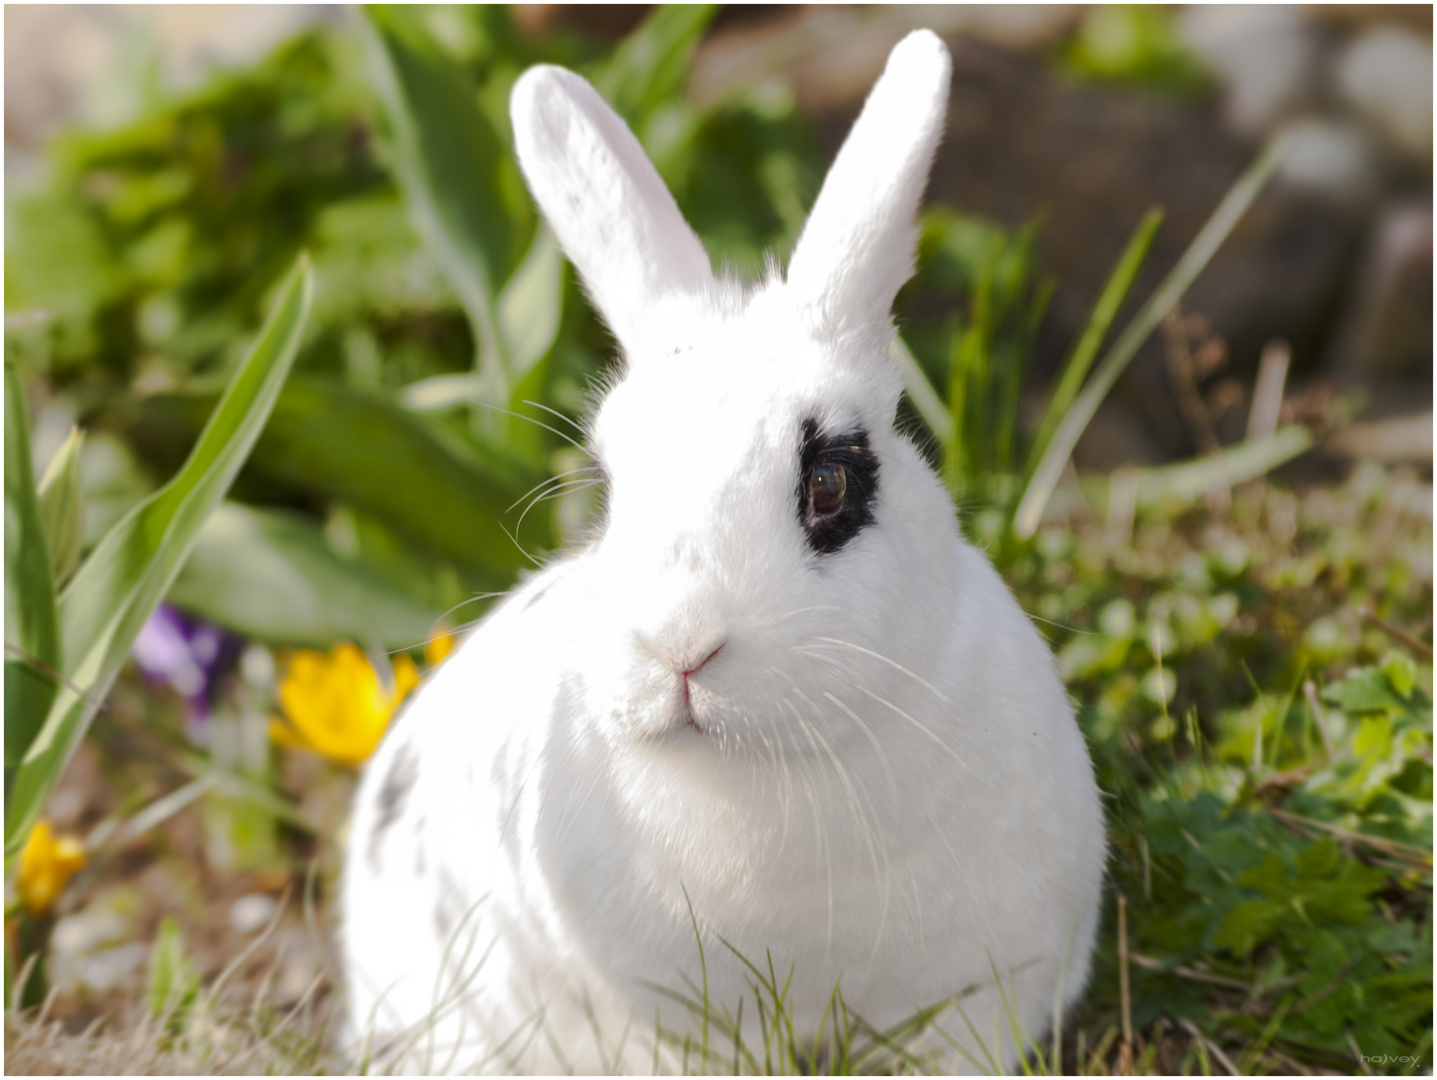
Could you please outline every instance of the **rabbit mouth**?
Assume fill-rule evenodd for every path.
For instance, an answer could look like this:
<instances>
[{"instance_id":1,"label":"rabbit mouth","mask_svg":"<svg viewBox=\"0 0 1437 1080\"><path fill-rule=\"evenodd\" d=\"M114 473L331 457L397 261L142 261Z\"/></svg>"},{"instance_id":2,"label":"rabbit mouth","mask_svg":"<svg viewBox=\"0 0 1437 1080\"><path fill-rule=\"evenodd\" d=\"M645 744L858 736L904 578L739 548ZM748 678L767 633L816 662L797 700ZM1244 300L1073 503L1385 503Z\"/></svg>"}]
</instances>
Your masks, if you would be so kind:
<instances>
[{"instance_id":1,"label":"rabbit mouth","mask_svg":"<svg viewBox=\"0 0 1437 1080\"><path fill-rule=\"evenodd\" d=\"M639 743L655 746L674 746L686 743L695 736L707 736L705 728L686 704L680 703L669 710L662 711L652 722L633 733Z\"/></svg>"},{"instance_id":2,"label":"rabbit mouth","mask_svg":"<svg viewBox=\"0 0 1437 1080\"><path fill-rule=\"evenodd\" d=\"M701 735L704 734L704 728L699 722L695 715L688 678L686 676L682 678L681 692L681 699L677 704L673 720L673 726L677 731L691 730Z\"/></svg>"}]
</instances>

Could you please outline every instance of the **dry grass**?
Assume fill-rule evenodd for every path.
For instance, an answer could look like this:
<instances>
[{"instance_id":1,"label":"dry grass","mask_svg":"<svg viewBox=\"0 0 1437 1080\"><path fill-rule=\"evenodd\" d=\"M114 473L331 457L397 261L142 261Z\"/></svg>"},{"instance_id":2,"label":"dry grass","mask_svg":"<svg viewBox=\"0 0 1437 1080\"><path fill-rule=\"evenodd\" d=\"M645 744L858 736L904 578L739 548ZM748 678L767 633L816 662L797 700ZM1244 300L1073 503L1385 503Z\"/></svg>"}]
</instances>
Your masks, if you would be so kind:
<instances>
[{"instance_id":1,"label":"dry grass","mask_svg":"<svg viewBox=\"0 0 1437 1080\"><path fill-rule=\"evenodd\" d=\"M158 1019L139 1008L125 1018L96 1022L82 1032L68 1031L63 1021L41 1013L5 1013L5 1068L8 1075L231 1075L320 1074L341 1071L339 1061L331 1060L319 1039L296 1024L285 1025L283 1018L269 1017L265 1023L240 1014L211 1012L186 1018L178 1034L173 1019Z\"/></svg>"}]
</instances>

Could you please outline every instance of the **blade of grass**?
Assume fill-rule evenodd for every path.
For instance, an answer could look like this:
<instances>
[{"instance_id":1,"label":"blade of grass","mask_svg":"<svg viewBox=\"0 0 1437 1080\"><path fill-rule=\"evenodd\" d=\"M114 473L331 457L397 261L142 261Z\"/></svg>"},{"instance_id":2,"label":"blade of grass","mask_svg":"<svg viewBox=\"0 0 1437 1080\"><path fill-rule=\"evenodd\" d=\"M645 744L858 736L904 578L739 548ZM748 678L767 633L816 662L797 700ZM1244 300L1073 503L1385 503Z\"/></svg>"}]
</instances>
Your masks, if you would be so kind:
<instances>
[{"instance_id":1,"label":"blade of grass","mask_svg":"<svg viewBox=\"0 0 1437 1080\"><path fill-rule=\"evenodd\" d=\"M1002 375L1002 397L998 408L999 426L995 455L998 469L1006 474L1016 471L1021 389L1032 347L1056 290L1056 281L1048 276L1035 281L1020 320L1015 360L1023 361L1006 363ZM1033 253L1034 239L1031 234L1025 242L1024 258L1027 277L1037 274L1036 259Z\"/></svg>"},{"instance_id":2,"label":"blade of grass","mask_svg":"<svg viewBox=\"0 0 1437 1080\"><path fill-rule=\"evenodd\" d=\"M1063 368L1062 374L1052 393L1032 445L1026 475L1031 477L1058 426L1071 407L1116 316L1148 254L1163 219L1163 212L1156 207L1148 210L1134 232L1096 302L1085 327Z\"/></svg>"},{"instance_id":3,"label":"blade of grass","mask_svg":"<svg viewBox=\"0 0 1437 1080\"><path fill-rule=\"evenodd\" d=\"M700 933L690 899L685 888L681 885L683 890L698 950L702 981L701 994L702 1013L701 1054L705 1075L708 1071L710 1022L710 1005L706 958Z\"/></svg>"},{"instance_id":4,"label":"blade of grass","mask_svg":"<svg viewBox=\"0 0 1437 1080\"><path fill-rule=\"evenodd\" d=\"M1192 499L1205 494L1217 479L1231 486L1261 476L1310 449L1316 442L1311 432L1301 425L1291 425L1265 438L1228 447L1217 455L1138 472L1137 503L1141 506L1150 505L1164 498Z\"/></svg>"},{"instance_id":5,"label":"blade of grass","mask_svg":"<svg viewBox=\"0 0 1437 1080\"><path fill-rule=\"evenodd\" d=\"M36 488L23 389L6 350L4 375L5 631L5 641L45 667L6 651L4 708L6 789L8 802L11 770L21 761L39 731L58 689L52 672L62 670L52 559Z\"/></svg>"},{"instance_id":6,"label":"blade of grass","mask_svg":"<svg viewBox=\"0 0 1437 1080\"><path fill-rule=\"evenodd\" d=\"M1163 317L1205 267L1255 199L1279 162L1279 143L1271 142L1230 190L1170 273L1138 312L1100 362L1090 382L1074 400L1060 422L1031 477L1013 519L1013 531L1021 540L1031 537L1036 531L1042 512L1078 440L1110 388Z\"/></svg>"},{"instance_id":7,"label":"blade of grass","mask_svg":"<svg viewBox=\"0 0 1437 1080\"><path fill-rule=\"evenodd\" d=\"M941 398L927 378L914 356L900 336L895 336L889 352L903 375L906 390L915 410L941 445L946 444L953 438L954 424Z\"/></svg>"},{"instance_id":8,"label":"blade of grass","mask_svg":"<svg viewBox=\"0 0 1437 1080\"><path fill-rule=\"evenodd\" d=\"M302 257L282 290L252 350L226 390L183 468L171 482L131 511L105 535L60 598L58 612L66 674L75 684L62 687L18 768L13 787L7 791L6 857L19 850L67 760L84 734L139 631L184 564L202 524L227 491L264 426L295 357L312 296L312 277L307 258Z\"/></svg>"}]
</instances>

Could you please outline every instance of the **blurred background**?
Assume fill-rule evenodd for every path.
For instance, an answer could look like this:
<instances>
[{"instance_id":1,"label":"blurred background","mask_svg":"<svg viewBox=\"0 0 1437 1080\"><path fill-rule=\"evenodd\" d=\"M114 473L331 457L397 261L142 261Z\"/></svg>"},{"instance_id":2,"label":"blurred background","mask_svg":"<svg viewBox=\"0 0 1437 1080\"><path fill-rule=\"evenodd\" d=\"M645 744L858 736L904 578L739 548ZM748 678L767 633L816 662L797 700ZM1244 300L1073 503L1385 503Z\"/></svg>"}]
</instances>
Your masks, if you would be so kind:
<instances>
[{"instance_id":1,"label":"blurred background","mask_svg":"<svg viewBox=\"0 0 1437 1080\"><path fill-rule=\"evenodd\" d=\"M1187 306L1211 317L1229 344L1233 376L1253 376L1262 345L1276 337L1292 344L1292 377L1302 386L1324 377L1364 389L1370 416L1418 412L1430 394L1432 105L1431 12L1419 5L1298 5L1177 8L1161 15L1052 6L727 8L717 16L693 55L689 93L701 105L717 101L735 85L788 94L813 125L820 163L833 153L893 43L912 26L929 26L955 39L955 86L948 133L930 191L932 200L1015 227L1043 215L1037 249L1058 287L1035 346L1035 374L1050 377L1083 321L1139 210L1161 204L1169 220L1150 261L1148 286L1177 255L1265 137L1284 131L1293 141L1281 180L1191 293ZM328 5L161 7L16 6L6 17L6 180L12 191L38 175L50 137L74 122L113 128L135 117L161 89L192 90L218 71L242 69L306 27L344 28L353 21L348 9ZM1161 459L1194 449L1154 344L1129 375L1081 451L1096 466ZM597 45L617 42L645 16L643 6L517 5L513 21L525 37L576 34Z\"/></svg>"},{"instance_id":2,"label":"blurred background","mask_svg":"<svg viewBox=\"0 0 1437 1080\"><path fill-rule=\"evenodd\" d=\"M7 955L44 957L56 1015L76 1031L95 1016L209 980L262 933L270 936L234 982L260 985L281 1004L329 1002L324 924L352 776L416 680L518 575L581 536L596 499L570 435L614 349L529 204L508 146L507 91L529 63L560 62L587 74L633 127L716 261L753 275L768 250L787 256L825 172L894 43L913 27L938 31L955 58L948 127L930 185L917 278L898 297L898 324L914 365L901 421L927 448L977 539L1048 628L1123 823L1115 850L1147 853L1152 796L1206 745L1233 773L1216 786L1234 807L1273 775L1310 774L1326 715L1338 746L1370 717L1356 696L1322 697L1357 665L1388 664L1394 626L1416 643L1416 683L1391 666L1397 702L1431 692L1433 9L1429 6L579 6L448 7L12 5L5 9L5 324L61 591L105 535L179 469L304 250L316 288L291 376L229 497L214 510L44 809L55 836L7 881ZM1381 825L1415 887L1356 899L1369 920L1418 929L1379 976L1400 996L1303 1014L1243 1066L1344 1062L1351 1025L1430 1022L1430 704L1410 707L1413 737L1376 773L1359 743L1329 820L1360 831L1379 790L1417 801ZM1263 191L1116 378L1026 532L1015 515L1102 345L1133 321L1267 145L1283 151ZM1139 1015L1157 1070L1251 1050L1253 1033L1210 998L1188 1016L1217 1041L1169 1037L1160 1006ZM1134 933L1177 949L1163 922L1212 887L1174 869L1177 893L1158 896L1136 861ZM1254 956L1222 951L1217 924L1192 947L1225 978L1250 978ZM1087 1015L1096 1045L1118 1005L1100 976ZM1169 967L1152 974L1152 1000L1182 1001ZM1266 947L1286 963L1315 944L1271 938ZM1275 997L1253 1015L1287 1016Z\"/></svg>"}]
</instances>

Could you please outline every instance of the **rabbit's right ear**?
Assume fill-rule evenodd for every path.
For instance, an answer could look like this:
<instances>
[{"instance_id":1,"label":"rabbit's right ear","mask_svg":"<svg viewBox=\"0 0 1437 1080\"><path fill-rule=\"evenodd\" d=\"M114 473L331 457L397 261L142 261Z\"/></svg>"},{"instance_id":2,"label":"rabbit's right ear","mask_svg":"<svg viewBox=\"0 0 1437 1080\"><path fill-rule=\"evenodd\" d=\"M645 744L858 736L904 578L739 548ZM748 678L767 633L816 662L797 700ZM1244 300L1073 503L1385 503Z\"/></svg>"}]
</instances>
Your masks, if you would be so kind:
<instances>
[{"instance_id":1,"label":"rabbit's right ear","mask_svg":"<svg viewBox=\"0 0 1437 1080\"><path fill-rule=\"evenodd\" d=\"M714 281L710 259L632 132L586 80L562 68L546 65L530 68L517 82L510 102L518 159L529 188L567 255L577 268L594 303L621 343L631 348L651 304L668 292L699 292Z\"/></svg>"}]
</instances>

